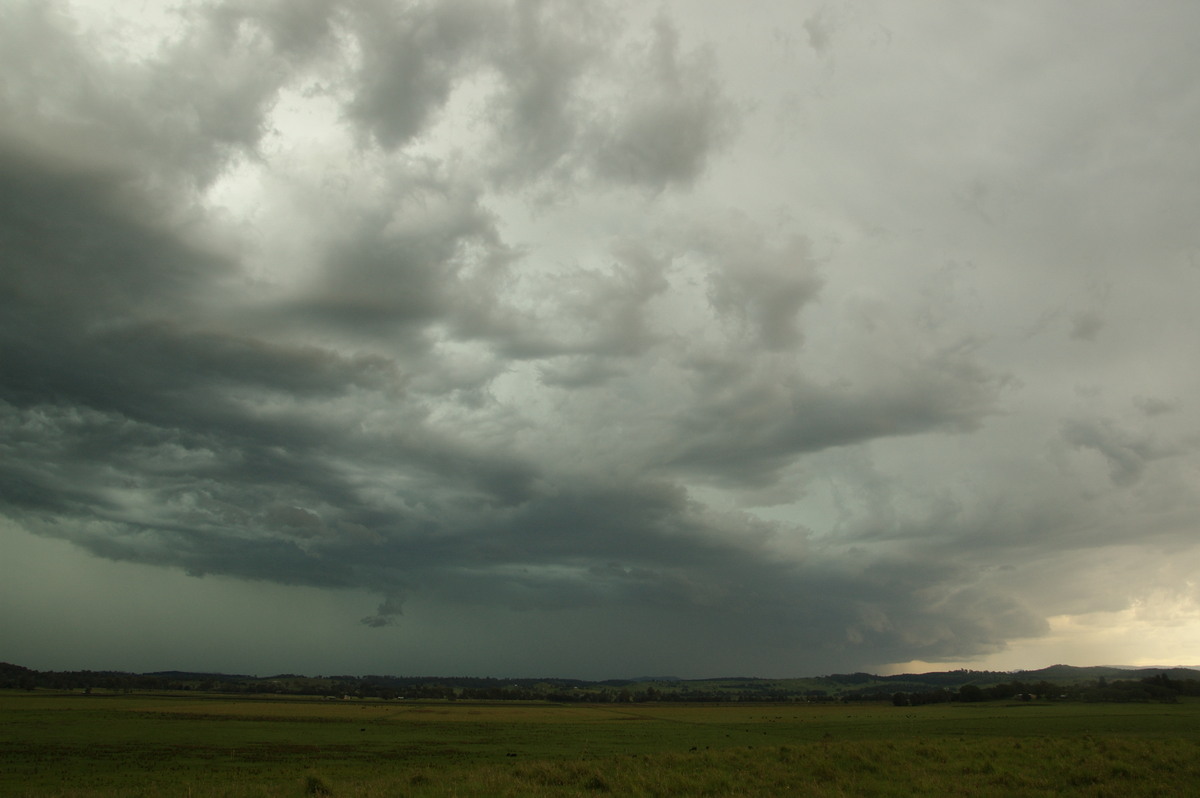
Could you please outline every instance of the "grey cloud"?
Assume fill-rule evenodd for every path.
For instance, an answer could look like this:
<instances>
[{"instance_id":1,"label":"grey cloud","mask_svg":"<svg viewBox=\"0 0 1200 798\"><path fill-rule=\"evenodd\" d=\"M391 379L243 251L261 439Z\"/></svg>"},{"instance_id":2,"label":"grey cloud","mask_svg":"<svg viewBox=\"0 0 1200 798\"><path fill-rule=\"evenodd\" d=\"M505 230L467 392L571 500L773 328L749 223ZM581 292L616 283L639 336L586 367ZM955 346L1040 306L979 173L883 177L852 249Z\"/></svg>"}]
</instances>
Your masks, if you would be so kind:
<instances>
[{"instance_id":1,"label":"grey cloud","mask_svg":"<svg viewBox=\"0 0 1200 798\"><path fill-rule=\"evenodd\" d=\"M382 628L395 624L394 616L403 615L403 595L396 593L389 595L380 604L375 615L362 618L359 623L372 628Z\"/></svg>"},{"instance_id":2,"label":"grey cloud","mask_svg":"<svg viewBox=\"0 0 1200 798\"><path fill-rule=\"evenodd\" d=\"M635 363L670 337L655 317L655 302L669 290L670 255L660 247L640 240L617 241L599 254L601 262L565 264L551 273L521 273L522 251L509 249L496 257L496 269L469 284L460 282L450 316L453 335L484 347L502 363L510 359L536 362L543 384L564 387L598 386L628 373Z\"/></svg>"},{"instance_id":3,"label":"grey cloud","mask_svg":"<svg viewBox=\"0 0 1200 798\"><path fill-rule=\"evenodd\" d=\"M461 551L445 565L423 573L424 586L456 602L501 601L523 611L561 611L568 608L615 605L672 613L704 627L716 624L726 636L753 618L753 627L772 629L785 649L795 633L814 641L831 663L860 648L886 648L932 656L984 651L999 646L1007 636L1037 632L1042 627L1027 609L999 597L932 578L928 567L902 560L864 563L866 570L858 571L817 558L802 564L774 560L768 544L784 531L744 517L723 516L687 503L684 495L669 486L595 485L558 493L525 508L485 537L472 530L455 545L472 546L475 540L486 541L486 548L473 555Z\"/></svg>"},{"instance_id":4,"label":"grey cloud","mask_svg":"<svg viewBox=\"0 0 1200 798\"><path fill-rule=\"evenodd\" d=\"M364 617L360 622L364 625L373 628L381 628L393 625L393 621L389 615L377 614L378 615Z\"/></svg>"},{"instance_id":5,"label":"grey cloud","mask_svg":"<svg viewBox=\"0 0 1200 798\"><path fill-rule=\"evenodd\" d=\"M210 184L233 158L253 151L264 131L264 118L287 74L272 53L243 31L224 29L202 13L177 42L152 63L109 63L48 4L11 3L4 32L7 82L3 100L13 118L8 132L78 162L102 161L130 172L130 180L158 193L157 200L171 206L178 191Z\"/></svg>"},{"instance_id":6,"label":"grey cloud","mask_svg":"<svg viewBox=\"0 0 1200 798\"><path fill-rule=\"evenodd\" d=\"M546 310L539 308L525 315L525 322L517 322L511 333L496 339L507 352L517 356L595 355L601 358L627 357L641 354L661 338L648 317L650 302L669 287L664 275L670 264L662 257L637 245L615 247L612 263L605 269L577 268L548 279L539 287L545 297Z\"/></svg>"},{"instance_id":7,"label":"grey cloud","mask_svg":"<svg viewBox=\"0 0 1200 798\"><path fill-rule=\"evenodd\" d=\"M829 47L834 27L829 18L829 8L824 6L805 20L803 26L806 32L810 47L819 54L825 54Z\"/></svg>"},{"instance_id":8,"label":"grey cloud","mask_svg":"<svg viewBox=\"0 0 1200 798\"><path fill-rule=\"evenodd\" d=\"M1173 412L1178 409L1178 403L1155 397L1139 397L1134 399L1135 406L1144 414L1151 417L1165 414Z\"/></svg>"},{"instance_id":9,"label":"grey cloud","mask_svg":"<svg viewBox=\"0 0 1200 798\"><path fill-rule=\"evenodd\" d=\"M1063 423L1062 437L1074 447L1094 450L1103 456L1109 466L1113 482L1119 485L1127 485L1137 482L1150 462L1179 453L1179 448L1159 444L1151 436L1122 430L1110 421L1075 419Z\"/></svg>"},{"instance_id":10,"label":"grey cloud","mask_svg":"<svg viewBox=\"0 0 1200 798\"><path fill-rule=\"evenodd\" d=\"M867 440L940 431L953 432L977 429L986 416L994 412L1003 380L985 370L963 352L947 351L928 358L915 357L888 376L869 385L818 385L805 378L788 359L764 359L756 364L730 358L716 358L694 363L697 401L678 420L677 448L668 461L673 466L710 473L721 480L762 484L775 480L778 470L802 453L855 444Z\"/></svg>"},{"instance_id":11,"label":"grey cloud","mask_svg":"<svg viewBox=\"0 0 1200 798\"><path fill-rule=\"evenodd\" d=\"M276 51L303 61L318 55L329 43L339 16L339 0L268 0L264 2L249 0L233 0L205 9L224 36L231 38L238 34L238 27L248 21L255 23L269 36Z\"/></svg>"},{"instance_id":12,"label":"grey cloud","mask_svg":"<svg viewBox=\"0 0 1200 798\"><path fill-rule=\"evenodd\" d=\"M495 57L495 68L504 80L489 105L499 146L491 175L504 186L548 180L557 192L589 175L606 183L644 187L654 191L691 185L703 172L709 160L730 141L737 128L738 111L726 97L716 79L711 54L703 51L682 54L677 29L663 16L655 21L648 42L629 43L621 28L597 8L582 9L550 3L518 2L513 23Z\"/></svg>"},{"instance_id":13,"label":"grey cloud","mask_svg":"<svg viewBox=\"0 0 1200 798\"><path fill-rule=\"evenodd\" d=\"M759 343L769 350L783 350L799 344L802 338L796 317L804 305L816 298L822 282L817 272L809 240L798 237L773 250L751 237L751 231L743 227L723 240L712 233L701 235L700 240L708 239L703 249L712 262L710 301L718 313L748 327L756 333Z\"/></svg>"},{"instance_id":14,"label":"grey cloud","mask_svg":"<svg viewBox=\"0 0 1200 798\"><path fill-rule=\"evenodd\" d=\"M421 3L404 6L378 1L363 3L349 23L357 39L361 53L348 110L351 118L362 124L382 147L389 149L404 145L419 134L448 99L457 82L474 68L477 46L499 20L492 5L466 0L442 3Z\"/></svg>"},{"instance_id":15,"label":"grey cloud","mask_svg":"<svg viewBox=\"0 0 1200 798\"><path fill-rule=\"evenodd\" d=\"M685 618L716 612L725 631L762 616L782 630L794 626L857 646L878 638L884 626L863 630L811 590L819 572L777 562L764 546L773 529L744 516L720 515L690 501L679 483L623 481L605 487L561 474L552 478L514 454L434 429L423 401L395 390L409 366L437 367L422 347L389 357L271 339L255 328L287 332L271 319L323 319L353 339L367 341L400 326L413 338L435 323L519 356L545 358L543 382L568 387L600 384L608 362L637 359L665 340L649 319L649 303L669 288L670 258L632 244L617 247L615 270L582 270L542 284L550 312L524 320L497 300L481 305L477 299L496 279L469 282L480 267L468 250L507 268L512 263L476 193L403 170L387 177L392 204L369 212L345 208L346 229L317 254L322 270L308 295L264 308L238 301L230 294L236 264L184 242L169 224L148 225L113 172L56 173L50 165L9 157L8 253L14 263L6 339L21 356L6 361L4 422L18 431L4 478L9 510L27 525L106 557L289 584L364 586L394 598L413 587L453 604L506 606L528 610L609 606L650 607ZM681 105L652 110L655 93L634 104L606 157L622 152L632 180L657 186L694 179L711 142L704 127L718 107L700 64L681 66L669 26L661 22L648 58L657 59L651 91L679 91ZM421 130L451 88L460 56L476 30L450 15L426 30L397 19L374 30L438 52L443 61L384 64L384 38L368 41L367 61L382 73L355 96L354 116L387 147L400 146ZM767 257L743 241L714 243L714 308L754 329L754 337L776 349L799 341L796 316L817 286L802 243ZM207 89L171 123L198 140L248 148L256 142L269 88L280 78L241 82L245 66L234 60L225 89ZM160 90L188 84L212 40L189 38L164 75ZM356 408L376 413L382 401L402 428L367 434L351 421ZM662 160L670 127L698 122L702 140ZM792 455L797 445L763 439L742 446L743 461ZM387 626L402 606L389 597L364 624ZM204 154L188 170L207 179L218 160ZM714 446L698 436L684 459L703 459ZM232 332L214 323L237 318ZM856 591L849 576L840 592Z\"/></svg>"},{"instance_id":16,"label":"grey cloud","mask_svg":"<svg viewBox=\"0 0 1200 798\"><path fill-rule=\"evenodd\" d=\"M1104 319L1099 314L1089 311L1076 314L1072 319L1070 335L1071 339L1086 341L1094 341L1105 325Z\"/></svg>"},{"instance_id":17,"label":"grey cloud","mask_svg":"<svg viewBox=\"0 0 1200 798\"><path fill-rule=\"evenodd\" d=\"M709 288L706 299L715 321L724 325L724 333L745 348L747 361L755 361L762 352L782 351L802 343L800 313L818 295L821 280L807 241L800 238L776 244L749 220L713 220L707 228L667 229L613 243L602 266L575 264L551 274L522 280L525 296L519 305L494 300L466 315L459 333L484 340L504 355L538 361L544 384L565 387L596 386L635 372L639 360L664 358L673 364L688 362L689 335L699 333L691 316L701 307L682 308L672 294L678 283L693 282L701 273Z\"/></svg>"},{"instance_id":18,"label":"grey cloud","mask_svg":"<svg viewBox=\"0 0 1200 798\"><path fill-rule=\"evenodd\" d=\"M416 460L439 475L434 492L408 499L425 504L423 509L365 501L364 485L353 485L292 442L287 453L242 446L241 454L229 462L230 445L211 438L212 456L178 438L161 439L163 432L111 419L93 418L87 431L61 417L58 440L76 454L72 482L88 485L96 492L69 509L62 486L54 486L59 505L48 515L34 507L27 523L107 557L181 567L192 574L220 573L292 584L369 586L386 593L412 587L452 603L502 605L529 611L619 605L654 608L686 618L699 613L717 613L723 628L765 618L770 625L830 637L828 657L890 641L904 627L906 639L921 637L908 624L935 623L936 610L907 601L904 615L864 626L858 608L867 600L863 583L851 574L830 578L819 564L799 566L775 561L767 544L782 531L746 516L717 514L690 501L681 487L667 483L574 484L562 477L505 509L478 504L466 482L479 466L458 459L436 463L446 450L424 452ZM104 508L100 498L114 486L100 474L114 470L153 498L144 508L124 501ZM878 606L893 606L908 584L885 575L872 578ZM401 605L389 599L364 624L388 626ZM360 522L380 536L370 540L345 534L338 518ZM112 434L95 424L119 423L135 435L121 450ZM93 451L90 462L80 457L83 432L106 447ZM341 445L342 454L373 458L365 441ZM949 639L922 640L921 650L948 650ZM380 454L403 442L379 441L375 446ZM54 455L25 451L22 458L47 460ZM178 459L175 471L162 467L171 454ZM853 594L857 600L843 605L834 597ZM48 441L44 417L37 440ZM295 503L278 503L289 493ZM252 508L268 504L262 516Z\"/></svg>"},{"instance_id":19,"label":"grey cloud","mask_svg":"<svg viewBox=\"0 0 1200 798\"><path fill-rule=\"evenodd\" d=\"M613 26L591 7L544 2L518 2L510 19L511 31L495 55L495 67L505 80L488 107L495 122L500 155L494 168L494 177L502 184L520 184L539 174L566 172L577 168L575 150L581 129L588 124L589 109L579 84L603 54L603 40Z\"/></svg>"},{"instance_id":20,"label":"grey cloud","mask_svg":"<svg viewBox=\"0 0 1200 798\"><path fill-rule=\"evenodd\" d=\"M702 52L685 58L679 55L678 33L669 20L659 17L654 26L654 38L639 59L641 68L651 79L619 99L603 141L598 146L596 161L599 173L609 180L632 183L660 191L671 185L688 187L701 175L710 156L728 141L734 131L736 115L730 103L724 98L714 77L708 54Z\"/></svg>"},{"instance_id":21,"label":"grey cloud","mask_svg":"<svg viewBox=\"0 0 1200 798\"><path fill-rule=\"evenodd\" d=\"M625 376L628 372L610 362L591 357L560 357L540 367L539 372L542 383L548 386L555 386L570 389L600 386L615 378Z\"/></svg>"},{"instance_id":22,"label":"grey cloud","mask_svg":"<svg viewBox=\"0 0 1200 798\"><path fill-rule=\"evenodd\" d=\"M491 219L472 193L450 186L425 186L402 175L393 180L393 204L385 203L382 209L344 219L348 229L339 232L320 255L321 276L300 304L302 314L326 320L351 333L358 328L371 335L393 328L418 328L446 317L454 318L460 311L469 316L474 307L470 302L474 287L462 275L474 269L483 269L484 290L490 264L503 262L508 256L497 236Z\"/></svg>"},{"instance_id":23,"label":"grey cloud","mask_svg":"<svg viewBox=\"0 0 1200 798\"><path fill-rule=\"evenodd\" d=\"M203 179L211 176L211 167L200 166L200 158L217 159L224 147L252 151L265 131L265 115L288 76L284 66L242 29L217 25L200 26L158 66L146 89L145 106L158 110L158 117L148 114L143 121L158 128L153 134L159 146L170 147L163 155L172 159L196 159L194 170Z\"/></svg>"},{"instance_id":24,"label":"grey cloud","mask_svg":"<svg viewBox=\"0 0 1200 798\"><path fill-rule=\"evenodd\" d=\"M321 347L284 345L258 339L219 332L182 330L161 321L116 328L95 337L100 348L118 350L122 360L136 365L127 366L127 373L150 371L154 373L143 382L159 380L172 371L178 372L180 382L204 391L223 382L303 395L341 393L350 388L399 389L403 381L394 361L379 355L364 354L344 355Z\"/></svg>"},{"instance_id":25,"label":"grey cloud","mask_svg":"<svg viewBox=\"0 0 1200 798\"><path fill-rule=\"evenodd\" d=\"M1151 169L1111 170L1092 180L1084 156L1055 161L1043 190L1022 176L1065 135L1049 112L1043 141L1019 125L929 141L932 124L912 125L913 109L945 106L948 90L909 75L903 62L924 41L920 17L897 30L885 68L849 19L836 19L841 72L792 85L759 84L763 100L807 93L804 153L783 141L767 163L757 128L735 137L758 68L695 44L697 26L664 15L644 25L615 5L551 3L237 2L190 6L174 34L140 62L127 61L47 4L13 3L0 10L0 262L0 512L23 528L108 559L255 582L374 594L377 607L348 614L350 627L422 629L427 617L514 630L520 640L552 628L593 658L644 650L646 660L699 670L740 663L767 674L991 654L1011 639L1044 633L1047 615L1122 607L1087 586L1094 573L1127 574L1134 597L1153 569L1153 550L1191 552L1196 505L1194 411L1176 399L1195 390L1187 342L1192 276L1171 265L1190 235L1177 214L1147 230L1168 230L1167 254L1134 228L1110 226L1115 200L1082 201ZM1050 308L1071 308L1098 273L1114 286L1099 312L1052 315L1092 358L1064 336L1021 337L1031 295ZM990 187L1002 169L1025 200L966 228L953 194L968 174ZM1022 62L1000 28L936 51L959 67L972 41L994 59ZM1087 260L1113 244L1124 264L1145 248L1146 278ZM1160 109L1191 85L1172 80L1138 108ZM808 31L814 49L830 48L830 16L819 12ZM286 115L308 102L320 112L296 138ZM1009 121L1055 105L1000 105ZM1116 133L1105 125L1088 143L1091 160ZM882 107L896 112L885 143L875 133ZM1144 559L1126 572L1114 551L1136 549ZM973 263L946 289L946 261ZM795 29L802 20L773 8L775 28ZM1140 301L1157 313L1133 330ZM1171 131L1195 115L1181 101Z\"/></svg>"},{"instance_id":26,"label":"grey cloud","mask_svg":"<svg viewBox=\"0 0 1200 798\"><path fill-rule=\"evenodd\" d=\"M287 65L329 73L318 89L338 99L354 132L387 151L403 150L427 132L461 90L479 111L471 126L482 133L483 149L470 155L501 188L540 184L555 192L586 178L659 190L692 184L705 169L708 159L728 143L736 127L737 112L720 90L710 53L682 53L677 30L667 18L657 19L648 42L635 45L608 5L583 8L563 3L522 1L505 8L494 4L460 0L449 3L308 3L293 14L282 14L275 5L258 9L237 4L222 5L208 14L211 29L235 40L225 53L228 81L223 95L208 87L188 107L210 140L253 144L261 130L263 111L282 84ZM215 46L201 37L169 66L165 86L187 85L195 54L214 53ZM270 65L262 74L249 75L238 60L254 54L254 41L241 30L251 21L274 45L257 54ZM322 52L341 37L355 44L352 62L338 61Z\"/></svg>"},{"instance_id":27,"label":"grey cloud","mask_svg":"<svg viewBox=\"0 0 1200 798\"><path fill-rule=\"evenodd\" d=\"M64 322L71 323L81 316L92 321L147 304L176 309L190 301L190 295L212 280L231 275L234 268L217 254L181 241L166 224L156 220L148 202L127 198L126 184L136 176L120 170L47 162L46 155L30 145L0 148L0 179L3 183L6 268L4 272L5 298L27 312L72 310Z\"/></svg>"},{"instance_id":28,"label":"grey cloud","mask_svg":"<svg viewBox=\"0 0 1200 798\"><path fill-rule=\"evenodd\" d=\"M911 480L904 477L915 461L896 463L889 474L859 462L849 469L830 456L816 463L843 495L836 532L817 539L815 545L857 548L945 569L944 583L1004 603L1007 597L1042 617L1124 609L1132 597L1171 583L1145 579L1143 569L1156 567L1157 551L1177 550L1179 530L1190 527L1196 508L1195 498L1177 488L1180 459L1190 457L1182 446L1169 454L1160 446L1154 454L1126 452L1122 461L1111 464L1115 478L1089 461L1089 453L1060 438L1047 436L1041 447L1022 444L1006 452L994 442L991 478L983 481L973 467L964 475L961 463L953 459L941 469L914 470ZM1115 435L1111 424L1081 424L1090 440ZM1023 434L1010 419L1000 423L1009 437ZM1099 577L1107 587L1103 595L1092 595L1091 587ZM1153 467L1158 456L1173 458L1172 467ZM1038 635L1036 625L1022 634Z\"/></svg>"},{"instance_id":29,"label":"grey cloud","mask_svg":"<svg viewBox=\"0 0 1200 798\"><path fill-rule=\"evenodd\" d=\"M306 508L291 506L276 506L267 511L267 523L289 530L302 537L310 537L322 534L325 530L325 525L320 516L313 511Z\"/></svg>"}]
</instances>

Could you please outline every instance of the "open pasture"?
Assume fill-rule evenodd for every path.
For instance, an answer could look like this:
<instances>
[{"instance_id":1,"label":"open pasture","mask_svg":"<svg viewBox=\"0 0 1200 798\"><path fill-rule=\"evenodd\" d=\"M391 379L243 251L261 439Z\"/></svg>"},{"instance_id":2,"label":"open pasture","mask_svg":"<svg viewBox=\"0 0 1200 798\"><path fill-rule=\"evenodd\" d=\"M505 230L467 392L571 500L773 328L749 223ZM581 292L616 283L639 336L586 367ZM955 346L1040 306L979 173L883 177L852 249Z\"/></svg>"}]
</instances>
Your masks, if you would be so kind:
<instances>
[{"instance_id":1,"label":"open pasture","mask_svg":"<svg viewBox=\"0 0 1200 798\"><path fill-rule=\"evenodd\" d=\"M339 796L780 795L1006 795L1155 796L1200 794L1200 703L1150 704L991 703L896 707L881 704L579 705L520 703L341 701L175 694L93 695L0 691L0 796Z\"/></svg>"}]
</instances>

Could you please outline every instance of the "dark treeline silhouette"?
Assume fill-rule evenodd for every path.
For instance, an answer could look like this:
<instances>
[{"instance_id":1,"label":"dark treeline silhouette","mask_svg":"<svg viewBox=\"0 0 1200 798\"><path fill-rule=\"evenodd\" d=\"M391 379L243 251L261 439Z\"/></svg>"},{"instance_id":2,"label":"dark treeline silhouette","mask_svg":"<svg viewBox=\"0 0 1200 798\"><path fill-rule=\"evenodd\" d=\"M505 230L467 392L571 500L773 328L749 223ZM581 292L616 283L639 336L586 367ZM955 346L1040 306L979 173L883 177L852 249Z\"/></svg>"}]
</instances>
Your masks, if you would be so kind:
<instances>
[{"instance_id":1,"label":"dark treeline silhouette","mask_svg":"<svg viewBox=\"0 0 1200 798\"><path fill-rule=\"evenodd\" d=\"M591 702L832 702L889 701L899 707L952 702L969 703L996 700L1041 701L1177 701L1180 696L1200 696L1200 671L1184 669L1077 668L1059 665L1037 671L1013 673L971 670L880 676L860 672L799 679L773 680L741 677L709 680L657 679L592 681L557 678L419 677L333 675L312 677L286 673L263 677L258 676L169 671L140 674L110 671L42 671L0 662L0 688L31 690L78 690L98 694L144 691L187 691L204 693L297 695L342 699Z\"/></svg>"},{"instance_id":2,"label":"dark treeline silhouette","mask_svg":"<svg viewBox=\"0 0 1200 798\"><path fill-rule=\"evenodd\" d=\"M1043 700L1048 701L1065 700L1091 702L1177 702L1181 696L1200 696L1200 678L1181 678L1178 674L1196 674L1191 670L1175 669L1176 677L1172 678L1169 670L1134 680L1109 680L1102 676L1091 682L1063 685L1043 681L1029 683L1016 680L984 687L974 684L962 685L957 691L941 690L908 693L896 692L890 697L895 705L904 706L960 701L969 703L1005 699L1026 701Z\"/></svg>"}]
</instances>

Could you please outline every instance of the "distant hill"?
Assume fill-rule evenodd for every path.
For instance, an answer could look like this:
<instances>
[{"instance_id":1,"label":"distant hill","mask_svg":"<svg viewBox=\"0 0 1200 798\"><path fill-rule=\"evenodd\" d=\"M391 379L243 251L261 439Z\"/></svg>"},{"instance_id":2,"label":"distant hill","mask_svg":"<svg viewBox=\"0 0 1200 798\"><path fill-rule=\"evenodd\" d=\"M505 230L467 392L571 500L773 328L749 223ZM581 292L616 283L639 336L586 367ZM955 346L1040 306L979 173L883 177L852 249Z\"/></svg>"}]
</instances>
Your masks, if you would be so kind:
<instances>
[{"instance_id":1,"label":"distant hill","mask_svg":"<svg viewBox=\"0 0 1200 798\"><path fill-rule=\"evenodd\" d=\"M162 671L138 674L138 675L161 678L171 680L195 681L210 680L219 680L223 681L255 679L258 677L246 675L236 675L206 672ZM285 678L277 676L267 678Z\"/></svg>"},{"instance_id":2,"label":"distant hill","mask_svg":"<svg viewBox=\"0 0 1200 798\"><path fill-rule=\"evenodd\" d=\"M813 701L875 700L903 696L932 701L983 700L1017 694L1082 695L1084 690L1108 692L1098 700L1141 700L1142 694L1153 698L1173 694L1200 694L1200 670L1189 668L1138 668L1115 666L1078 667L1060 664L1036 670L1010 671L959 670L882 676L863 672L783 679L736 677L690 680L667 676L591 681L575 679L365 675L309 676L282 673L267 677L184 671L163 671L141 674L106 671L41 672L18 665L0 663L0 688L107 690L111 691L158 690L380 698L577 701Z\"/></svg>"}]
</instances>

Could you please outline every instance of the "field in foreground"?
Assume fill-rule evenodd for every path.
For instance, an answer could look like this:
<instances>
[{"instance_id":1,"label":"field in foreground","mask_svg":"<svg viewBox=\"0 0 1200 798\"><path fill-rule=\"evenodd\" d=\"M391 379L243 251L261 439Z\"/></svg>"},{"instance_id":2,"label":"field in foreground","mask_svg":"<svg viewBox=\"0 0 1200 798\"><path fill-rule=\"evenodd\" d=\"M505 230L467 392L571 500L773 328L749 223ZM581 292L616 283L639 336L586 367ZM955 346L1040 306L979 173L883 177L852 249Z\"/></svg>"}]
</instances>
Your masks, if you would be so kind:
<instances>
[{"instance_id":1,"label":"field in foreground","mask_svg":"<svg viewBox=\"0 0 1200 798\"><path fill-rule=\"evenodd\" d=\"M937 795L1002 796L1023 795L1152 796L1200 794L1200 703L1156 704L987 703L898 707L877 704L681 705L576 705L336 701L176 695L95 695L0 691L0 795L11 796L504 796L629 795L633 796L750 795L878 796Z\"/></svg>"}]
</instances>

